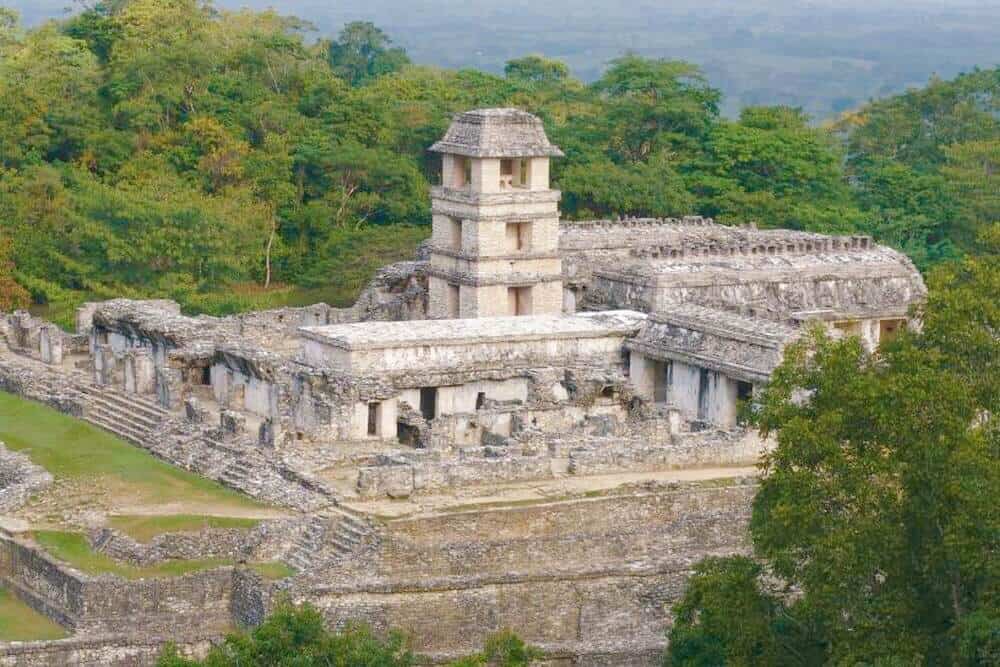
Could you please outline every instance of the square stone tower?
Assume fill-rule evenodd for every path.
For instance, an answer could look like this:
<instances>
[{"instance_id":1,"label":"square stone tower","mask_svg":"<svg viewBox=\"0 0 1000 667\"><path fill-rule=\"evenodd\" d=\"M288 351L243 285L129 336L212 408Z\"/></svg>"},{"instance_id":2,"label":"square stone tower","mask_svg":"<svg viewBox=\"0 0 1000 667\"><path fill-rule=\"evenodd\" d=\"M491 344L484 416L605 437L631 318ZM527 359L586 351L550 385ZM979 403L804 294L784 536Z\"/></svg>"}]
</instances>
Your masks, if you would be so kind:
<instances>
[{"instance_id":1,"label":"square stone tower","mask_svg":"<svg viewBox=\"0 0 1000 667\"><path fill-rule=\"evenodd\" d=\"M474 110L457 115L442 140L431 146L431 150L442 154L442 184L432 189L433 232L429 284L429 317L434 318L472 318L497 316L558 314L562 312L562 267L558 252L560 192L549 188L549 158L563 155L548 139L539 118L514 108Z\"/></svg>"}]
</instances>

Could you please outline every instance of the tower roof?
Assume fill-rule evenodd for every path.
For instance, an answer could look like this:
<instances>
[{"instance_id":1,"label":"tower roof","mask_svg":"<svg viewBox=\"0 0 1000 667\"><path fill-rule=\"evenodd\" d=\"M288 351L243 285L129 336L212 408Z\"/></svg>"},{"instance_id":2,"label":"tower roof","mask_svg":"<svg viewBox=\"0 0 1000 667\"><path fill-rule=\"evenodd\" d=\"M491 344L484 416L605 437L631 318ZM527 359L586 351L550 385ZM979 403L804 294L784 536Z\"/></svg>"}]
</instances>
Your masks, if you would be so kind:
<instances>
[{"instance_id":1,"label":"tower roof","mask_svg":"<svg viewBox=\"0 0 1000 667\"><path fill-rule=\"evenodd\" d=\"M443 138L429 149L436 152L481 158L485 157L500 158L539 157L545 156L558 157L564 154L548 141L541 119L531 114L514 108L495 108L491 109L479 109L457 114Z\"/></svg>"}]
</instances>

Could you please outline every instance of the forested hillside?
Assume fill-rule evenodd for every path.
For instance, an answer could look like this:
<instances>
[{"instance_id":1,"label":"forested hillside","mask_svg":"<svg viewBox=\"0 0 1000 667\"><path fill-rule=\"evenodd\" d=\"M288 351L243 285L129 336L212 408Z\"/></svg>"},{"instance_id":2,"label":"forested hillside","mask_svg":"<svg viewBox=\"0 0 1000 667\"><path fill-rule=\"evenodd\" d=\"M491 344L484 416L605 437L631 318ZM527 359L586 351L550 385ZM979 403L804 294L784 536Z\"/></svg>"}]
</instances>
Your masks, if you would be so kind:
<instances>
[{"instance_id":1,"label":"forested hillside","mask_svg":"<svg viewBox=\"0 0 1000 667\"><path fill-rule=\"evenodd\" d=\"M921 268L977 250L977 234L1000 218L997 177L1000 155L1000 69L978 71L857 110L831 128L814 128L800 111L785 107L748 107L737 122L720 118L720 93L692 64L622 56L592 85L575 80L560 62L529 56L509 61L504 76L415 65L371 24L353 24L329 40L305 41L301 22L268 12L224 12L198 0L106 0L77 16L25 31L10 11L0 21L0 268L0 308L32 300L65 321L69 308L86 297L161 295L177 299L190 311L225 312L250 307L321 300L346 304L376 266L407 256L429 231L429 187L438 166L425 149L445 130L451 112L482 106L515 105L543 116L551 138L567 152L553 172L568 219L623 214L666 216L699 213L727 222L834 232L867 232L908 252Z\"/></svg>"}]
</instances>

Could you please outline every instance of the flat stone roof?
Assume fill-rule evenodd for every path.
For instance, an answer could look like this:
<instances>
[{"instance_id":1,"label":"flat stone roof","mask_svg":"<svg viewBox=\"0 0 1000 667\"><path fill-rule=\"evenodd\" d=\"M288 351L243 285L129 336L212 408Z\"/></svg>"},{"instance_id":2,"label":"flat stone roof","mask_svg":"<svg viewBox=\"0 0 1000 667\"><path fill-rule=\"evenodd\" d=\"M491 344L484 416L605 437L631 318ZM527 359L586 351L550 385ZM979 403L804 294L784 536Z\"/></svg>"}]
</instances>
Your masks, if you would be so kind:
<instances>
[{"instance_id":1,"label":"flat stone roof","mask_svg":"<svg viewBox=\"0 0 1000 667\"><path fill-rule=\"evenodd\" d=\"M335 347L347 350L362 350L431 345L453 345L546 339L601 337L616 333L627 335L637 331L646 318L645 314L633 311L605 311L567 316L552 315L385 322L368 322L299 328L304 337Z\"/></svg>"},{"instance_id":2,"label":"flat stone roof","mask_svg":"<svg viewBox=\"0 0 1000 667\"><path fill-rule=\"evenodd\" d=\"M549 142L542 123L538 117L515 108L491 108L468 111L456 115L443 138L429 149L435 152L481 158L486 157L500 158L562 156L563 152Z\"/></svg>"}]
</instances>

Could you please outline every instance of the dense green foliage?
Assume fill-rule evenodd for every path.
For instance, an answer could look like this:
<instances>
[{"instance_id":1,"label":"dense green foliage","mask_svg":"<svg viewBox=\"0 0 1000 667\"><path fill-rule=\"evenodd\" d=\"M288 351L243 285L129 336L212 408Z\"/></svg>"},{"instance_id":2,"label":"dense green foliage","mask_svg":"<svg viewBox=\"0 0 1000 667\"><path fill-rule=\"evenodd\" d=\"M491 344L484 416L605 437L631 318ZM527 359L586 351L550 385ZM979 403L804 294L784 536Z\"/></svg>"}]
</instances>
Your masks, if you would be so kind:
<instances>
[{"instance_id":1,"label":"dense green foliage","mask_svg":"<svg viewBox=\"0 0 1000 667\"><path fill-rule=\"evenodd\" d=\"M231 634L203 660L186 660L172 647L168 647L158 661L158 667L409 667L417 663L403 636L397 633L380 636L364 625L350 625L338 631L328 631L322 613L307 603L299 607L283 601L260 626L250 631ZM500 632L488 638L483 652L454 662L452 667L527 667L541 657L541 652L525 643L511 632Z\"/></svg>"},{"instance_id":2,"label":"dense green foliage","mask_svg":"<svg viewBox=\"0 0 1000 667\"><path fill-rule=\"evenodd\" d=\"M533 55L509 61L503 78L472 70L445 70L415 65L372 23L349 23L334 40L305 41L303 22L269 12L219 11L206 0L102 0L76 16L26 31L6 12L0 26L0 206L0 308L22 304L27 293L58 317L81 298L158 295L178 299L189 311L230 312L246 308L301 303L318 295L339 305L348 302L375 266L411 255L429 220L429 185L437 180L438 162L425 150L446 129L451 112L479 106L517 105L543 116L552 139L568 153L553 169L566 217L706 214L723 222L830 232L866 231L907 251L922 268L976 249L975 237L984 222L997 219L1000 69L978 72L865 107L831 131L811 126L802 111L786 107L749 107L735 122L719 117L721 95L693 64L621 56L590 86L572 77L564 64Z\"/></svg>"},{"instance_id":3,"label":"dense green foliage","mask_svg":"<svg viewBox=\"0 0 1000 667\"><path fill-rule=\"evenodd\" d=\"M489 0L435 0L431 3L396 0L279 0L216 0L219 6L232 9L277 7L285 13L307 17L320 34L335 34L347 22L362 17L388 30L415 61L451 68L472 67L500 74L510 58L537 51L565 62L574 75L589 83L601 77L607 63L627 48L647 57L690 60L703 66L710 79L724 92L723 107L727 116L736 117L742 107L778 103L802 108L815 117L826 118L876 98L898 93L936 73L948 79L976 65L1000 63L1000 4L992 0L785 0L673 0L653 3L621 2L595 3L591 0L500 3ZM4 0L24 13L25 20L33 25L45 18L64 15L65 7L95 0Z\"/></svg>"},{"instance_id":4,"label":"dense green foliage","mask_svg":"<svg viewBox=\"0 0 1000 667\"><path fill-rule=\"evenodd\" d=\"M762 397L758 417L762 432L776 436L777 447L763 462L764 477L754 503L751 531L756 562L742 558L710 560L700 565L685 596L675 610L678 621L671 633L670 665L995 665L1000 657L1000 473L1000 223L980 238L981 255L933 272L922 332L907 334L870 355L855 337L833 342L820 333L790 349Z\"/></svg>"}]
</instances>

